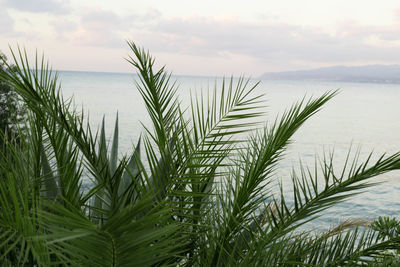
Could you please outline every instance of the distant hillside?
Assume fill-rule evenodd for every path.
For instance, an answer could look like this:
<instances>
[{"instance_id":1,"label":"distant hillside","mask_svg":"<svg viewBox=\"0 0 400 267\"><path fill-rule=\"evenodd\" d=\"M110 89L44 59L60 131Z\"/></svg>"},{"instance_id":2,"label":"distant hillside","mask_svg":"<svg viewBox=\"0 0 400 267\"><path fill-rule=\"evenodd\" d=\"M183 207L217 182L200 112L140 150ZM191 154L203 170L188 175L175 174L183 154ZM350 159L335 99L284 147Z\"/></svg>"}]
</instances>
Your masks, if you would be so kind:
<instances>
[{"instance_id":1,"label":"distant hillside","mask_svg":"<svg viewBox=\"0 0 400 267\"><path fill-rule=\"evenodd\" d=\"M400 83L400 65L368 65L366 66L349 67L343 66L335 66L309 70L278 72L272 72L266 73L261 76L261 79L284 80L310 80L333 81L356 82L390 83Z\"/></svg>"}]
</instances>

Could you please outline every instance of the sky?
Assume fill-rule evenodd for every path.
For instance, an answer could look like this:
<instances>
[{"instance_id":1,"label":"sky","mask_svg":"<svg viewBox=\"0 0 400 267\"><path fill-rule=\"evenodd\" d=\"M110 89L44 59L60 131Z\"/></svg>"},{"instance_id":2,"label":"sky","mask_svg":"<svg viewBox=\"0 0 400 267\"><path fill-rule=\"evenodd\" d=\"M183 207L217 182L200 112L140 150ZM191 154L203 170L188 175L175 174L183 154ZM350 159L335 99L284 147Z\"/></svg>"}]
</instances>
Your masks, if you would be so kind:
<instances>
[{"instance_id":1,"label":"sky","mask_svg":"<svg viewBox=\"0 0 400 267\"><path fill-rule=\"evenodd\" d=\"M278 1L262 0L216 0L190 1L176 0L162 1L148 0L144 1L128 0L0 0L0 51L9 56L9 46L15 49L18 45L26 48L32 56L36 51L43 52L53 67L59 70L100 71L109 72L134 72L133 68L125 59L130 53L126 40L130 40L147 49L155 56L157 64L164 65L175 74L192 75L243 75L255 77L267 72L299 70L338 65L400 64L400 2L396 0L379 1L375 0L282 0Z\"/></svg>"}]
</instances>

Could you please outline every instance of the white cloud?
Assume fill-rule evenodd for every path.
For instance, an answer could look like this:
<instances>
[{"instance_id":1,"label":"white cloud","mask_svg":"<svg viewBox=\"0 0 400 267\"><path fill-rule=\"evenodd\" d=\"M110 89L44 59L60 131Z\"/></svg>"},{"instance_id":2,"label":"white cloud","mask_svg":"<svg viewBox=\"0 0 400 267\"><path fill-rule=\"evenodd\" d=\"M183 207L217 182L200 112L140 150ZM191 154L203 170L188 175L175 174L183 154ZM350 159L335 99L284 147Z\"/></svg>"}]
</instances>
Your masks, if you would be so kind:
<instances>
[{"instance_id":1,"label":"white cloud","mask_svg":"<svg viewBox=\"0 0 400 267\"><path fill-rule=\"evenodd\" d=\"M159 54L163 56L170 55L169 59L179 58L180 62L175 66L184 66L179 72L184 72L189 69L189 65L202 64L204 69L211 69L206 66L207 59L216 66L222 66L231 61L236 63L237 72L252 72L257 68L259 72L279 70L287 70L341 64L400 63L400 29L399 24L365 26L351 20L343 21L328 29L316 25L310 26L298 25L271 20L265 21L245 21L236 16L201 16L195 15L187 17L180 16L168 17L158 10L150 9L140 13L125 15L109 10L98 8L87 8L70 15L63 15L49 18L51 26L54 30L54 39L47 42L61 42L77 49L91 47L111 49L118 51L126 51L125 39L130 39L147 48L154 54ZM1 16L0 19L5 21L4 25L11 25L9 16ZM245 68L251 68L251 64L257 66L250 70L241 68L240 60L245 61ZM229 66L229 71L233 72L234 66ZM6 11L1 11L7 15Z\"/></svg>"},{"instance_id":2,"label":"white cloud","mask_svg":"<svg viewBox=\"0 0 400 267\"><path fill-rule=\"evenodd\" d=\"M91 46L113 48L121 48L124 44L124 34L130 25L129 18L118 16L115 12L103 10L95 9L83 12L77 22L61 17L54 20L52 25L59 39L68 41L75 45L84 46Z\"/></svg>"},{"instance_id":3,"label":"white cloud","mask_svg":"<svg viewBox=\"0 0 400 267\"><path fill-rule=\"evenodd\" d=\"M398 26L381 26L369 27L351 24L343 31L339 28L337 33L330 33L316 27L308 27L292 25L282 23L252 24L246 22L221 20L210 18L195 17L191 18L160 19L156 25L149 26L146 33L141 36L145 45L157 51L192 55L215 56L223 56L228 53L249 56L270 63L289 62L293 61L331 63L358 61L400 61L400 45L396 42L400 41L400 31ZM371 36L379 40L371 43ZM384 48L381 44L390 43L391 45Z\"/></svg>"},{"instance_id":4,"label":"white cloud","mask_svg":"<svg viewBox=\"0 0 400 267\"><path fill-rule=\"evenodd\" d=\"M15 9L20 11L24 11L36 13L47 13L64 14L70 12L69 0L3 0L5 7Z\"/></svg>"}]
</instances>

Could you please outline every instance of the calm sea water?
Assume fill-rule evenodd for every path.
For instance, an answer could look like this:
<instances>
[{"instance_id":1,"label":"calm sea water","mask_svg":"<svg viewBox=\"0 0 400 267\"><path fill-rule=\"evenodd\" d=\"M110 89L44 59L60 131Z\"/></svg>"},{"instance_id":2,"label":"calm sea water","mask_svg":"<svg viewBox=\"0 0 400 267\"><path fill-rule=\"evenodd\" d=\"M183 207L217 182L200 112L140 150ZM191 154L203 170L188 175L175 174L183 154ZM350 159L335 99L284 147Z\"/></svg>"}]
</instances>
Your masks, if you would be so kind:
<instances>
[{"instance_id":1,"label":"calm sea water","mask_svg":"<svg viewBox=\"0 0 400 267\"><path fill-rule=\"evenodd\" d=\"M292 104L305 96L318 96L327 91L339 89L340 93L312 118L296 133L284 159L280 164L275 179L282 181L289 195L291 191L289 185L291 168L297 168L300 160L312 167L316 156L334 150L335 166L342 168L350 146L355 150L361 148L360 161L366 158L373 150L374 160L385 152L389 154L400 151L400 84L339 83L335 82L277 81L262 80L255 92L266 94L266 121L274 119ZM107 134L111 136L117 111L119 115L121 153L130 153L144 127L140 124L150 125L144 105L134 83L135 76L127 74L80 72L60 72L63 92L64 96L74 96L76 105L82 107L89 112L91 125L96 129L100 124L104 114L106 118ZM326 211L323 216L314 222L311 227L326 228L349 218L370 220L383 215L398 216L400 211L400 172L392 172L373 179L372 182L384 182L368 189L362 194L352 198L348 201ZM177 76L180 96L184 105L189 103L190 93L212 88L216 82L220 82L221 78Z\"/></svg>"}]
</instances>

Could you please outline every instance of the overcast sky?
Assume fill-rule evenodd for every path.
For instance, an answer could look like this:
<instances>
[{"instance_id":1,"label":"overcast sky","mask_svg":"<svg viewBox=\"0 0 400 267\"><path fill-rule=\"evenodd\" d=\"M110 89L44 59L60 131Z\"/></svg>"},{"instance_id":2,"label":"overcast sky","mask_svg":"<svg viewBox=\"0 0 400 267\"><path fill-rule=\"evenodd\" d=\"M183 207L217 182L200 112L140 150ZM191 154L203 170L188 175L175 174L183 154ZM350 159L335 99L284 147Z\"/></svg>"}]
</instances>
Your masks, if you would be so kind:
<instances>
[{"instance_id":1,"label":"overcast sky","mask_svg":"<svg viewBox=\"0 0 400 267\"><path fill-rule=\"evenodd\" d=\"M132 40L150 50L156 57L158 63L164 65L176 74L211 75L236 75L243 74L255 77L265 72L273 71L296 70L335 65L400 64L400 2L396 0L375 1L371 0L290 0L270 1L266 0L162 1L148 0L144 1L120 0L0 0L0 50L8 55L8 44L15 48L17 44L26 47L32 54L36 49L43 51L55 68L61 70L77 70L123 72L131 72L133 68L123 59L130 53L124 40Z\"/></svg>"}]
</instances>

